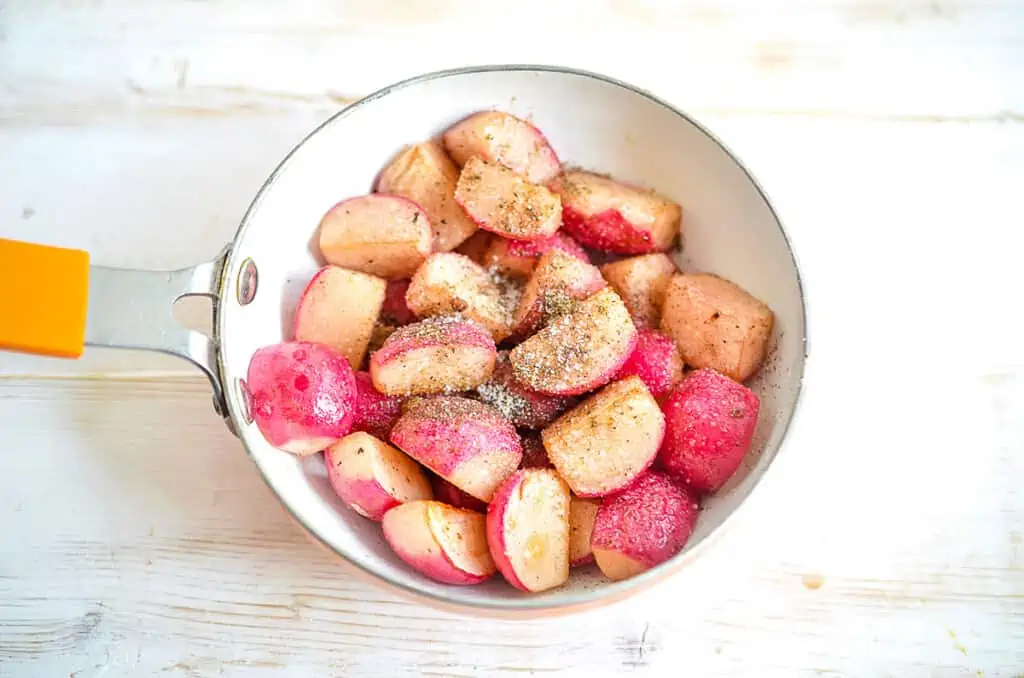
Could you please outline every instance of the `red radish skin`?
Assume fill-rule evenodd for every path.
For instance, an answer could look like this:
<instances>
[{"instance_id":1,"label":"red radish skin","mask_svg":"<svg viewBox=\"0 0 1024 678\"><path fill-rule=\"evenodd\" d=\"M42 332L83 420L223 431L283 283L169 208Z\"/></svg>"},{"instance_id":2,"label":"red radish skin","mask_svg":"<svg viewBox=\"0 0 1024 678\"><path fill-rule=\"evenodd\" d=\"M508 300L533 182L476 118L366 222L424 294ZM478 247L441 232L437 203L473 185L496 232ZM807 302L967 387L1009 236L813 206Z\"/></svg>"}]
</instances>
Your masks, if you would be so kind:
<instances>
[{"instance_id":1,"label":"red radish skin","mask_svg":"<svg viewBox=\"0 0 1024 678\"><path fill-rule=\"evenodd\" d=\"M434 396L411 400L391 432L391 441L412 457L465 492L485 502L489 502L497 486L518 467L522 455L520 439L514 427L495 410L484 403L456 396Z\"/></svg>"},{"instance_id":2,"label":"red radish skin","mask_svg":"<svg viewBox=\"0 0 1024 678\"><path fill-rule=\"evenodd\" d=\"M325 450L325 459L329 481L336 494L351 508L368 519L379 521L389 509L406 502L433 498L430 483L416 462L395 448L364 432L356 432L347 436Z\"/></svg>"},{"instance_id":3,"label":"red radish skin","mask_svg":"<svg viewBox=\"0 0 1024 678\"><path fill-rule=\"evenodd\" d=\"M658 458L666 470L700 493L709 494L718 491L735 472L750 449L759 411L759 398L750 389L710 369L700 369L692 372L670 394L663 405L666 421L666 435Z\"/></svg>"},{"instance_id":4,"label":"red radish skin","mask_svg":"<svg viewBox=\"0 0 1024 678\"><path fill-rule=\"evenodd\" d=\"M298 455L312 454L320 451L349 433L355 417L357 392L354 374L346 358L336 351L324 345L308 342L285 342L258 349L251 358L247 374L247 385L251 398L251 412L255 423L270 444Z\"/></svg>"},{"instance_id":5,"label":"red radish skin","mask_svg":"<svg viewBox=\"0 0 1024 678\"><path fill-rule=\"evenodd\" d=\"M520 466L521 469L532 468L554 468L543 445L540 436L534 433L528 433L521 437L523 453L522 460Z\"/></svg>"},{"instance_id":6,"label":"red radish skin","mask_svg":"<svg viewBox=\"0 0 1024 678\"><path fill-rule=\"evenodd\" d=\"M562 209L560 198L543 185L529 183L520 175L500 165L486 162L474 155L466 162L459 177L454 194L454 199L480 228L505 237L521 240L545 239L553 235L561 227Z\"/></svg>"},{"instance_id":7,"label":"red radish skin","mask_svg":"<svg viewBox=\"0 0 1024 678\"><path fill-rule=\"evenodd\" d=\"M410 276L431 252L431 223L426 211L417 203L405 197L381 193L346 199L328 211L321 221L318 238L319 250L327 263L385 278L404 278Z\"/></svg>"},{"instance_id":8,"label":"red radish skin","mask_svg":"<svg viewBox=\"0 0 1024 678\"><path fill-rule=\"evenodd\" d=\"M628 578L666 561L681 551L692 533L699 514L698 498L683 485L665 474L655 471L650 471L639 477L627 490L604 500L595 517L591 539L591 545L597 565L605 575L615 580Z\"/></svg>"},{"instance_id":9,"label":"red radish skin","mask_svg":"<svg viewBox=\"0 0 1024 678\"><path fill-rule=\"evenodd\" d=\"M486 381L493 372L496 353L494 342L489 332L478 324L455 316L437 316L399 328L392 333L370 358L370 373L375 387L378 391L391 395L428 394L472 389Z\"/></svg>"},{"instance_id":10,"label":"red radish skin","mask_svg":"<svg viewBox=\"0 0 1024 678\"><path fill-rule=\"evenodd\" d=\"M562 197L563 210L562 217L564 230L584 246L618 254L641 254L669 250L680 231L681 211L678 205L652 192L635 187L590 172L572 171L555 180L550 187Z\"/></svg>"},{"instance_id":11,"label":"red radish skin","mask_svg":"<svg viewBox=\"0 0 1024 678\"><path fill-rule=\"evenodd\" d=\"M530 428L542 428L550 423L575 403L575 399L570 397L544 395L515 382L511 365L508 361L507 352L501 352L498 356L494 372L489 380L477 388L477 393L482 401L494 407L504 418L517 427Z\"/></svg>"},{"instance_id":12,"label":"red radish skin","mask_svg":"<svg viewBox=\"0 0 1024 678\"><path fill-rule=\"evenodd\" d=\"M653 330L643 329L638 332L637 344L633 351L612 380L617 380L630 376L638 376L646 385L652 396L660 400L682 379L682 362L677 345L673 339L662 333Z\"/></svg>"},{"instance_id":13,"label":"red radish skin","mask_svg":"<svg viewBox=\"0 0 1024 678\"><path fill-rule=\"evenodd\" d=\"M436 500L455 507L466 509L483 513L487 511L487 503L476 498L461 490L443 478L435 474L431 474L431 481L434 497Z\"/></svg>"},{"instance_id":14,"label":"red radish skin","mask_svg":"<svg viewBox=\"0 0 1024 678\"><path fill-rule=\"evenodd\" d=\"M392 280L388 282L385 297L381 311L380 321L390 325L397 326L406 325L416 320L416 316L409 308L406 302L406 294L410 284L408 279L402 280Z\"/></svg>"},{"instance_id":15,"label":"red radish skin","mask_svg":"<svg viewBox=\"0 0 1024 678\"><path fill-rule=\"evenodd\" d=\"M456 585L473 585L488 580L497 570L490 555L486 539L486 519L482 513L457 508L435 501L424 500L403 504L388 511L382 519L382 528L385 539L399 558L426 576L439 582Z\"/></svg>"},{"instance_id":16,"label":"red radish skin","mask_svg":"<svg viewBox=\"0 0 1024 678\"><path fill-rule=\"evenodd\" d=\"M481 111L461 121L445 132L443 139L447 152L458 165L463 165L473 156L478 156L489 162L496 162L524 176L533 183L547 183L561 172L561 164L555 152L541 131L527 121L499 111Z\"/></svg>"},{"instance_id":17,"label":"red radish skin","mask_svg":"<svg viewBox=\"0 0 1024 678\"><path fill-rule=\"evenodd\" d=\"M572 496L570 503L569 521L570 527L570 533L569 550L571 567L583 566L594 562L593 552L590 543L596 515L601 504L601 500L583 498Z\"/></svg>"},{"instance_id":18,"label":"red radish skin","mask_svg":"<svg viewBox=\"0 0 1024 678\"><path fill-rule=\"evenodd\" d=\"M355 376L357 392L356 411L353 427L353 431L365 431L379 438L387 439L394 424L400 415L404 398L400 396L390 396L377 391L368 372L357 372Z\"/></svg>"},{"instance_id":19,"label":"red radish skin","mask_svg":"<svg viewBox=\"0 0 1024 678\"><path fill-rule=\"evenodd\" d=\"M569 573L569 489L555 471L544 469L523 469L510 476L496 492L487 512L487 539L493 559L499 571L512 586L527 592L539 592L559 586L567 581Z\"/></svg>"},{"instance_id":20,"label":"red radish skin","mask_svg":"<svg viewBox=\"0 0 1024 678\"><path fill-rule=\"evenodd\" d=\"M538 392L553 395L578 395L607 384L629 356L635 345L637 332L622 301L612 290L605 288L577 304L573 310L550 321L548 325L513 349L509 355L516 381Z\"/></svg>"},{"instance_id":21,"label":"red radish skin","mask_svg":"<svg viewBox=\"0 0 1024 678\"><path fill-rule=\"evenodd\" d=\"M554 249L559 250L586 263L591 263L584 249L570 237L557 231L552 237L534 240L515 240L494 236L483 256L482 263L485 267L494 267L506 274L524 278L529 277L541 256Z\"/></svg>"}]
</instances>

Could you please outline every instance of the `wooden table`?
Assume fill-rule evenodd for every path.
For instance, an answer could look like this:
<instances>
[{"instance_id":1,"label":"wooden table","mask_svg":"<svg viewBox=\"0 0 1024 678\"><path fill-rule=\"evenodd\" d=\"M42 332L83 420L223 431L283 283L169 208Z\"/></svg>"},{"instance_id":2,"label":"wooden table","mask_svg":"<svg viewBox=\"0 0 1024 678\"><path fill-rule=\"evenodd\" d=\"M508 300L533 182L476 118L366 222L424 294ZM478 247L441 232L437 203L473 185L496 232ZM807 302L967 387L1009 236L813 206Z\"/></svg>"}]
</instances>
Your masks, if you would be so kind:
<instances>
[{"instance_id":1,"label":"wooden table","mask_svg":"<svg viewBox=\"0 0 1024 678\"><path fill-rule=\"evenodd\" d=\"M209 0L0 0L0 236L88 248L98 264L172 268L210 257L229 239L254 193L285 152L316 124L348 102L398 78L442 67L491 62L546 62L595 69L649 88L697 116L738 151L773 196L795 243L809 292L811 359L802 414L779 462L732 529L698 562L662 586L614 607L566 619L509 622L459 618L402 601L350 577L291 523L213 410L204 380L173 360L95 351L76 363L0 355L0 675L25 677L208 676L741 676L962 677L1011 678L1024 672L1024 334L1021 195L1024 174L1024 7L1013 0L580 1L520 0L500 8L472 0L376 2Z\"/></svg>"}]
</instances>

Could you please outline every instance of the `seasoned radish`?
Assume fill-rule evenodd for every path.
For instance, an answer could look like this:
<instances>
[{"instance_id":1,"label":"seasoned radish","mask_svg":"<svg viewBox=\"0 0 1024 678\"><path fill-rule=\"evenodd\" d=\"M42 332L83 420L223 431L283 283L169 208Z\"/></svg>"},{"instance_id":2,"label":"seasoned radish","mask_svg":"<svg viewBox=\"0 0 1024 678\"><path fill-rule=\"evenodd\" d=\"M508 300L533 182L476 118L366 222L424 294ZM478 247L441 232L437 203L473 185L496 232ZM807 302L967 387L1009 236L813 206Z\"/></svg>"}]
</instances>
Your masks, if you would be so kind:
<instances>
[{"instance_id":1,"label":"seasoned radish","mask_svg":"<svg viewBox=\"0 0 1024 678\"><path fill-rule=\"evenodd\" d=\"M557 249L588 264L589 259L585 251L571 238L560 231L549 237L535 240L513 240L496 236L492 236L487 249L483 255L481 263L486 269L495 268L507 275L524 278L529 277L541 256L550 251Z\"/></svg>"},{"instance_id":2,"label":"seasoned radish","mask_svg":"<svg viewBox=\"0 0 1024 678\"><path fill-rule=\"evenodd\" d=\"M714 369L737 381L744 381L756 372L765 357L768 341L772 331L774 316L766 305L733 283L711 274L685 274L673 276L666 291L660 328L676 340L684 362L693 367Z\"/></svg>"},{"instance_id":3,"label":"seasoned radish","mask_svg":"<svg viewBox=\"0 0 1024 678\"><path fill-rule=\"evenodd\" d=\"M507 581L518 589L529 592L538 592L556 587L567 581L569 574L569 489L555 471L546 469L525 469L516 472L500 486L488 508L486 521L487 539L494 562Z\"/></svg>"},{"instance_id":4,"label":"seasoned radish","mask_svg":"<svg viewBox=\"0 0 1024 678\"><path fill-rule=\"evenodd\" d=\"M458 168L452 163L438 141L429 141L405 149L386 166L378 178L377 192L396 194L407 198L420 205L429 217L432 233L432 251L441 252L452 250L472 235L477 229L476 225L454 200L454 193L459 174Z\"/></svg>"},{"instance_id":5,"label":"seasoned radish","mask_svg":"<svg viewBox=\"0 0 1024 678\"><path fill-rule=\"evenodd\" d=\"M672 276L679 271L670 258L661 252L627 258L604 265L600 269L603 276L622 298L630 312L631 316L638 327L658 327L667 286Z\"/></svg>"},{"instance_id":6,"label":"seasoned radish","mask_svg":"<svg viewBox=\"0 0 1024 678\"><path fill-rule=\"evenodd\" d=\"M476 323L457 316L437 316L396 329L371 356L369 369L374 385L378 391L390 395L406 395L454 392L475 388L488 379L493 372L496 354L495 344L488 331Z\"/></svg>"},{"instance_id":7,"label":"seasoned radish","mask_svg":"<svg viewBox=\"0 0 1024 678\"><path fill-rule=\"evenodd\" d=\"M258 349L251 358L246 378L251 400L251 414L259 430L271 445L298 455L315 454L349 433L354 419L357 394L353 371L345 357L326 345L307 342L286 342Z\"/></svg>"},{"instance_id":8,"label":"seasoned radish","mask_svg":"<svg viewBox=\"0 0 1024 678\"><path fill-rule=\"evenodd\" d=\"M433 498L430 483L416 462L390 445L364 432L354 432L327 448L325 455L329 481L336 494L350 507L361 515L372 520L380 520L389 509L406 502Z\"/></svg>"},{"instance_id":9,"label":"seasoned radish","mask_svg":"<svg viewBox=\"0 0 1024 678\"><path fill-rule=\"evenodd\" d=\"M558 158L542 133L530 123L506 113L494 111L483 111L470 116L446 131L443 137L445 147L452 159L461 167L473 156L479 156L485 161L498 163L524 176L532 183L545 183L558 175L561 170Z\"/></svg>"},{"instance_id":10,"label":"seasoned radish","mask_svg":"<svg viewBox=\"0 0 1024 678\"><path fill-rule=\"evenodd\" d=\"M414 399L407 403L404 412L392 429L390 441L415 459L462 490L483 501L489 502L497 486L518 467L522 455L520 439L514 427L489 406L477 401L455 396L436 396Z\"/></svg>"},{"instance_id":11,"label":"seasoned radish","mask_svg":"<svg viewBox=\"0 0 1024 678\"><path fill-rule=\"evenodd\" d=\"M417 316L424 317L445 314L458 313L479 323L490 331L496 342L500 342L510 333L515 299L519 298L515 288L490 275L481 267L465 256L455 253L439 253L430 256L412 278L406 296L407 305Z\"/></svg>"},{"instance_id":12,"label":"seasoned radish","mask_svg":"<svg viewBox=\"0 0 1024 678\"><path fill-rule=\"evenodd\" d=\"M459 585L473 585L489 579L497 569L489 551L486 538L486 519L482 513L453 507L437 501L422 500L405 503L388 511L381 520L385 540L402 560L426 576L443 583Z\"/></svg>"},{"instance_id":13,"label":"seasoned radish","mask_svg":"<svg viewBox=\"0 0 1024 678\"><path fill-rule=\"evenodd\" d=\"M396 327L410 323L416 320L416 316L409 308L406 302L406 295L410 284L410 280L390 280L387 285L384 302L380 313L379 322Z\"/></svg>"},{"instance_id":14,"label":"seasoned radish","mask_svg":"<svg viewBox=\"0 0 1024 678\"><path fill-rule=\"evenodd\" d=\"M629 578L665 561L680 552L692 533L699 514L699 505L696 497L682 485L663 473L650 471L638 478L636 482L620 494L605 499L596 514L591 537L591 545L596 563L604 575L614 580Z\"/></svg>"},{"instance_id":15,"label":"seasoned radish","mask_svg":"<svg viewBox=\"0 0 1024 678\"><path fill-rule=\"evenodd\" d=\"M750 389L710 369L699 369L690 373L677 388L672 391L663 406L666 422L665 440L658 457L666 470L682 480L699 493L712 493L721 488L737 469L750 448L759 410L759 399Z\"/></svg>"},{"instance_id":16,"label":"seasoned radish","mask_svg":"<svg viewBox=\"0 0 1024 678\"><path fill-rule=\"evenodd\" d=\"M501 165L486 162L474 155L463 166L454 194L455 199L479 227L491 232L514 239L527 240L550 237L560 228L562 217L562 206L559 197L544 186L530 183L520 175Z\"/></svg>"},{"instance_id":17,"label":"seasoned radish","mask_svg":"<svg viewBox=\"0 0 1024 678\"><path fill-rule=\"evenodd\" d=\"M636 330L622 301L612 290L606 288L577 303L573 310L552 320L546 327L510 351L510 359L516 380L538 392L556 395L571 395L580 394L606 384L625 361L635 345Z\"/></svg>"},{"instance_id":18,"label":"seasoned radish","mask_svg":"<svg viewBox=\"0 0 1024 678\"><path fill-rule=\"evenodd\" d=\"M527 432L521 436L521 441L523 453L522 460L520 464L520 468L554 468L543 445L540 435L535 432Z\"/></svg>"},{"instance_id":19,"label":"seasoned radish","mask_svg":"<svg viewBox=\"0 0 1024 678\"><path fill-rule=\"evenodd\" d=\"M311 280L303 292L297 307L294 320L294 336L296 340L323 343L342 353L348 359L352 369L359 369L366 354L374 328L385 298L386 283L378 277L330 265L321 269Z\"/></svg>"},{"instance_id":20,"label":"seasoned radish","mask_svg":"<svg viewBox=\"0 0 1024 678\"><path fill-rule=\"evenodd\" d=\"M633 351L614 378L619 379L634 375L639 377L645 384L652 396L659 400L669 392L674 385L682 379L682 362L677 345L671 337L653 330L643 329L638 332L637 342Z\"/></svg>"},{"instance_id":21,"label":"seasoned radish","mask_svg":"<svg viewBox=\"0 0 1024 678\"><path fill-rule=\"evenodd\" d=\"M476 263L485 266L485 255L490 247L493 235L487 231L479 230L454 250L467 257Z\"/></svg>"},{"instance_id":22,"label":"seasoned radish","mask_svg":"<svg viewBox=\"0 0 1024 678\"><path fill-rule=\"evenodd\" d=\"M401 413L403 398L399 396L387 395L378 391L373 384L371 376L366 372L358 372L355 374L357 394L355 419L352 428L356 431L364 431L383 439L387 439L391 429Z\"/></svg>"},{"instance_id":23,"label":"seasoned radish","mask_svg":"<svg viewBox=\"0 0 1024 678\"><path fill-rule=\"evenodd\" d=\"M321 221L318 238L320 251L327 263L385 278L408 278L431 252L431 228L429 216L418 204L404 197L379 193L345 200L328 211Z\"/></svg>"},{"instance_id":24,"label":"seasoned radish","mask_svg":"<svg viewBox=\"0 0 1024 678\"><path fill-rule=\"evenodd\" d=\"M532 334L556 317L571 311L579 300L585 299L607 285L598 268L588 263L554 248L542 256L524 288L516 310L513 334L522 337Z\"/></svg>"},{"instance_id":25,"label":"seasoned radish","mask_svg":"<svg viewBox=\"0 0 1024 678\"><path fill-rule=\"evenodd\" d=\"M561 196L563 208L562 218L565 231L584 246L620 254L638 254L669 250L680 231L681 223L681 211L678 205L653 192L627 185L597 174L579 171L566 172L552 183L552 189Z\"/></svg>"},{"instance_id":26,"label":"seasoned radish","mask_svg":"<svg viewBox=\"0 0 1024 678\"><path fill-rule=\"evenodd\" d=\"M485 513L487 509L487 504L463 491L443 478L435 474L431 474L431 483L435 499L444 503L458 508L462 508Z\"/></svg>"},{"instance_id":27,"label":"seasoned radish","mask_svg":"<svg viewBox=\"0 0 1024 678\"><path fill-rule=\"evenodd\" d=\"M634 376L612 383L561 417L541 432L543 443L553 464L575 494L584 497L604 496L618 491L627 486L653 462L663 439L665 428L664 417L657 403L639 378Z\"/></svg>"},{"instance_id":28,"label":"seasoned radish","mask_svg":"<svg viewBox=\"0 0 1024 678\"><path fill-rule=\"evenodd\" d=\"M584 498L573 496L570 501L569 520L570 529L569 546L570 566L578 566L588 564L594 561L592 549L590 544L596 515L601 504L600 500Z\"/></svg>"},{"instance_id":29,"label":"seasoned radish","mask_svg":"<svg viewBox=\"0 0 1024 678\"><path fill-rule=\"evenodd\" d=\"M527 428L542 428L550 423L576 401L570 397L545 395L538 393L516 382L506 352L500 352L491 379L477 387L477 392L481 400L495 408L503 417L515 426Z\"/></svg>"}]
</instances>

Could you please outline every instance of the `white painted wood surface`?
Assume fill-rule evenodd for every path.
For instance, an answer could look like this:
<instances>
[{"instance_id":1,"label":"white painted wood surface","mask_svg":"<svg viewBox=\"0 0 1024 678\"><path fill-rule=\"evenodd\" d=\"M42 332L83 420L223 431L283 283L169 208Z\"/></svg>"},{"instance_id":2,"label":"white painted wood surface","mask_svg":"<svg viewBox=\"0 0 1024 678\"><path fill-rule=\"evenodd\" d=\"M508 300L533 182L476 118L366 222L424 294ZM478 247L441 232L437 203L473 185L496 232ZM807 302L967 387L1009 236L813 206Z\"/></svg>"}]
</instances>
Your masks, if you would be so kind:
<instances>
[{"instance_id":1,"label":"white painted wood surface","mask_svg":"<svg viewBox=\"0 0 1024 678\"><path fill-rule=\"evenodd\" d=\"M513 675L1019 677L1024 670L1024 384L1020 194L1024 173L1024 8L1013 0L633 1L483 3L436 0L394 2L270 1L0 0L0 236L89 248L98 263L170 268L210 257L226 242L263 179L292 144L342 104L398 78L440 67L503 61L560 63L601 71L647 87L697 115L740 154L770 192L794 240L808 287L812 354L804 406L784 454L734 526L704 558L666 584L612 608L567 619L513 622L459 618L407 603L354 578L292 525L211 408L206 384L183 365L151 356L95 352L74 363L0 355L0 676L494 676Z\"/></svg>"}]
</instances>

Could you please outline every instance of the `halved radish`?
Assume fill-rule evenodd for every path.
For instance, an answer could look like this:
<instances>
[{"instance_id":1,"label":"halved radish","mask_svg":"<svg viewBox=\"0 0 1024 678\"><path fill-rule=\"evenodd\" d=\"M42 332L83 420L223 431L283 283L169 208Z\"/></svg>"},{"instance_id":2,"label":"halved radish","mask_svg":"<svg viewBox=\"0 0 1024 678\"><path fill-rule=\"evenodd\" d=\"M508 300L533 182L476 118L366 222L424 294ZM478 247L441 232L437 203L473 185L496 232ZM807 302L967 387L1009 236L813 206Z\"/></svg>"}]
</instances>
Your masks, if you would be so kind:
<instances>
[{"instance_id":1,"label":"halved radish","mask_svg":"<svg viewBox=\"0 0 1024 678\"><path fill-rule=\"evenodd\" d=\"M550 237L561 227L562 209L559 197L544 186L530 183L520 175L500 165L486 162L474 155L465 164L459 177L453 197L479 227L491 232L514 239L527 240Z\"/></svg>"},{"instance_id":2,"label":"halved radish","mask_svg":"<svg viewBox=\"0 0 1024 678\"><path fill-rule=\"evenodd\" d=\"M576 304L573 310L552 320L546 327L510 351L510 359L516 380L538 392L557 395L572 395L584 393L607 383L628 357L635 344L637 332L621 299L608 287Z\"/></svg>"},{"instance_id":3,"label":"halved radish","mask_svg":"<svg viewBox=\"0 0 1024 678\"><path fill-rule=\"evenodd\" d=\"M300 299L294 316L294 339L301 341L309 341L325 344L345 355L353 369L359 369L366 354L374 328L385 298L386 284L382 278L330 265L323 268L310 280Z\"/></svg>"},{"instance_id":4,"label":"halved radish","mask_svg":"<svg viewBox=\"0 0 1024 678\"><path fill-rule=\"evenodd\" d=\"M462 490L483 501L489 502L497 486L518 467L521 457L521 442L514 427L489 406L481 402L457 396L435 396L414 399L407 403L404 412L391 431L391 441L412 457Z\"/></svg>"},{"instance_id":5,"label":"halved radish","mask_svg":"<svg viewBox=\"0 0 1024 678\"><path fill-rule=\"evenodd\" d=\"M553 249L557 249L586 263L591 263L584 249L570 237L561 232L556 232L552 237L533 240L514 240L488 234L490 240L480 262L486 268L496 268L506 274L524 278L529 277L541 256Z\"/></svg>"},{"instance_id":6,"label":"halved radish","mask_svg":"<svg viewBox=\"0 0 1024 678\"><path fill-rule=\"evenodd\" d=\"M364 432L357 432L349 435L327 448L325 455L329 481L333 489L344 502L358 513L372 520L380 520L389 509L410 501L433 498L430 483L416 462L390 445Z\"/></svg>"},{"instance_id":7,"label":"halved radish","mask_svg":"<svg viewBox=\"0 0 1024 678\"><path fill-rule=\"evenodd\" d=\"M496 353L494 342L489 332L476 323L457 316L437 316L399 328L392 333L370 358L370 372L374 385L380 392L391 395L404 395L455 392L474 388L487 380L493 372Z\"/></svg>"},{"instance_id":8,"label":"halved radish","mask_svg":"<svg viewBox=\"0 0 1024 678\"><path fill-rule=\"evenodd\" d=\"M638 254L668 250L680 232L681 224L681 211L679 205L653 192L638 188L589 172L571 171L556 179L550 187L562 197L564 229L584 246L620 254Z\"/></svg>"},{"instance_id":9,"label":"halved radish","mask_svg":"<svg viewBox=\"0 0 1024 678\"><path fill-rule=\"evenodd\" d=\"M406 503L391 509L382 518L382 529L386 541L401 559L426 576L443 583L459 585L477 584L490 578L497 569L489 552L486 537L486 519L482 513L457 508L435 501L424 500Z\"/></svg>"},{"instance_id":10,"label":"halved radish","mask_svg":"<svg viewBox=\"0 0 1024 678\"><path fill-rule=\"evenodd\" d=\"M637 326L655 328L659 326L666 289L673 275L679 271L671 259L665 253L653 253L623 259L603 265L600 270L607 281L623 300Z\"/></svg>"},{"instance_id":11,"label":"halved radish","mask_svg":"<svg viewBox=\"0 0 1024 678\"><path fill-rule=\"evenodd\" d=\"M528 336L547 324L551 319L571 311L579 300L585 299L607 285L597 267L557 249L552 249L541 257L523 289L515 314L513 334L520 337Z\"/></svg>"},{"instance_id":12,"label":"halved radish","mask_svg":"<svg viewBox=\"0 0 1024 678\"><path fill-rule=\"evenodd\" d=\"M449 154L458 165L464 165L472 156L478 156L489 162L496 162L524 176L533 183L545 183L558 175L561 170L559 159L542 133L530 123L506 113L495 111L483 111L470 116L446 131L443 137L444 144Z\"/></svg>"},{"instance_id":13,"label":"halved radish","mask_svg":"<svg viewBox=\"0 0 1024 678\"><path fill-rule=\"evenodd\" d=\"M570 529L569 554L571 566L580 566L594 562L593 552L590 544L596 516L601 504L600 500L572 496L570 503L569 519Z\"/></svg>"},{"instance_id":14,"label":"halved radish","mask_svg":"<svg viewBox=\"0 0 1024 678\"><path fill-rule=\"evenodd\" d=\"M251 358L246 379L251 398L251 412L257 427L271 445L298 455L316 454L349 433L354 420L356 405L356 384L351 367L343 355L323 344L307 342L286 342L258 349Z\"/></svg>"},{"instance_id":15,"label":"halved radish","mask_svg":"<svg viewBox=\"0 0 1024 678\"><path fill-rule=\"evenodd\" d=\"M418 204L402 196L378 193L345 200L328 211L321 221L318 240L320 251L327 263L385 278L405 278L410 276L431 252L431 228L429 216Z\"/></svg>"},{"instance_id":16,"label":"halved radish","mask_svg":"<svg viewBox=\"0 0 1024 678\"><path fill-rule=\"evenodd\" d=\"M582 497L604 496L618 491L627 486L653 462L664 437L665 421L659 406L638 377L633 376L613 383L562 416L542 432L543 443L553 464L575 493Z\"/></svg>"},{"instance_id":17,"label":"halved radish","mask_svg":"<svg viewBox=\"0 0 1024 678\"><path fill-rule=\"evenodd\" d=\"M523 469L510 476L496 492L487 512L487 537L492 556L498 569L510 584L524 591L535 592L551 589L567 581L569 573L569 489L554 470L538 469Z\"/></svg>"},{"instance_id":18,"label":"halved radish","mask_svg":"<svg viewBox=\"0 0 1024 678\"><path fill-rule=\"evenodd\" d=\"M699 514L699 505L696 496L684 486L663 473L650 471L638 478L634 484L619 494L604 500L595 517L591 539L591 547L598 567L609 579L618 580L631 577L669 559L681 550L691 535Z\"/></svg>"},{"instance_id":19,"label":"halved radish","mask_svg":"<svg viewBox=\"0 0 1024 678\"><path fill-rule=\"evenodd\" d=\"M477 227L454 200L454 192L459 173L458 169L448 157L438 141L428 141L404 149L383 169L378 179L376 191L380 193L396 194L410 199L422 207L429 217L432 231L431 250L435 252L451 251L477 231Z\"/></svg>"}]
</instances>

